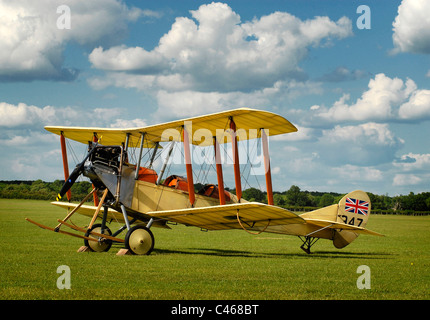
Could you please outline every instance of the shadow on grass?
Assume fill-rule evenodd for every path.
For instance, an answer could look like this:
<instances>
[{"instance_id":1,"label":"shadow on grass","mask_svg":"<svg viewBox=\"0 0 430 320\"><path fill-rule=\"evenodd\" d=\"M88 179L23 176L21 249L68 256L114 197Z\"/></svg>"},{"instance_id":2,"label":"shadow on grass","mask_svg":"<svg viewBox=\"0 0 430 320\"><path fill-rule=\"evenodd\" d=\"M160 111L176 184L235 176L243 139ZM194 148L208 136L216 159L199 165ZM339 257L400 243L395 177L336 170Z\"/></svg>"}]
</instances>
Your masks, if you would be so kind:
<instances>
[{"instance_id":1,"label":"shadow on grass","mask_svg":"<svg viewBox=\"0 0 430 320\"><path fill-rule=\"evenodd\" d=\"M395 258L393 257L397 254L378 252L352 252L344 251L338 250L340 251L317 251L313 252L309 255L307 256L314 257L319 257L342 258L346 259L344 258L360 259L364 258L369 259L386 259Z\"/></svg>"},{"instance_id":2,"label":"shadow on grass","mask_svg":"<svg viewBox=\"0 0 430 320\"><path fill-rule=\"evenodd\" d=\"M153 253L158 255L173 254L204 255L208 256L231 257L258 258L292 258L292 257L317 259L318 258L331 258L354 259L391 259L394 254L377 252L372 253L366 252L329 251L316 251L309 254L299 252L295 253L266 253L237 250L230 250L215 248L188 248L182 250L154 249Z\"/></svg>"}]
</instances>

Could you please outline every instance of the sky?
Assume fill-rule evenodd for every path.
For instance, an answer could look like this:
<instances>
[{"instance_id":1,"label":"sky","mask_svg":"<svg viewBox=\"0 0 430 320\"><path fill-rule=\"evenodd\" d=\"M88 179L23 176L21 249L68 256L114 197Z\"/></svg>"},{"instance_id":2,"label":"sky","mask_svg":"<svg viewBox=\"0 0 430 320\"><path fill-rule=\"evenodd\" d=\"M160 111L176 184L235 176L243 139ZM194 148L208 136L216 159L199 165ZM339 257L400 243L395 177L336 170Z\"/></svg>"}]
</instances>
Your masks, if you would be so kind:
<instances>
[{"instance_id":1,"label":"sky","mask_svg":"<svg viewBox=\"0 0 430 320\"><path fill-rule=\"evenodd\" d=\"M190 0L173 1L67 0L0 0L0 180L52 180L64 178L59 139L42 128L48 125L114 127L138 127L241 107L271 111L283 116L298 128L298 132L270 138L270 151L274 191L284 191L294 184L304 190L346 193L357 189L391 196L429 191L430 171L430 2L426 0L381 1L243 0L217 2ZM85 148L76 151L75 164Z\"/></svg>"}]
</instances>

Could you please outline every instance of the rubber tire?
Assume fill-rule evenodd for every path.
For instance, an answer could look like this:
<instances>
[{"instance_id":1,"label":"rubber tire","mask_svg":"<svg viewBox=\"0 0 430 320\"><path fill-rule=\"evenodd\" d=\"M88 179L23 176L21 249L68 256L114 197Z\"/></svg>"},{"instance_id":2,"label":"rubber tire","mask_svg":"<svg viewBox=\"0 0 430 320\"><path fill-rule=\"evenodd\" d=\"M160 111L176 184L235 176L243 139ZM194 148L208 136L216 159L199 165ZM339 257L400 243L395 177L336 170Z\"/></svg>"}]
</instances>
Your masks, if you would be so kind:
<instances>
[{"instance_id":1,"label":"rubber tire","mask_svg":"<svg viewBox=\"0 0 430 320\"><path fill-rule=\"evenodd\" d=\"M148 255L153 251L155 241L152 232L146 227L142 225L137 225L129 229L125 237L125 247L130 250L130 252L136 255Z\"/></svg>"},{"instance_id":2,"label":"rubber tire","mask_svg":"<svg viewBox=\"0 0 430 320\"><path fill-rule=\"evenodd\" d=\"M112 245L112 241L108 239L106 239L101 245L99 242L95 243L95 242L84 239L84 243L91 251L96 252L108 252ZM112 233L110 229L106 226L104 228L104 233L105 233L111 237ZM94 229L99 228L101 229L101 224L94 224L90 230L89 231L93 231ZM96 238L92 235L88 232L84 236ZM98 230L99 234L101 230Z\"/></svg>"}]
</instances>

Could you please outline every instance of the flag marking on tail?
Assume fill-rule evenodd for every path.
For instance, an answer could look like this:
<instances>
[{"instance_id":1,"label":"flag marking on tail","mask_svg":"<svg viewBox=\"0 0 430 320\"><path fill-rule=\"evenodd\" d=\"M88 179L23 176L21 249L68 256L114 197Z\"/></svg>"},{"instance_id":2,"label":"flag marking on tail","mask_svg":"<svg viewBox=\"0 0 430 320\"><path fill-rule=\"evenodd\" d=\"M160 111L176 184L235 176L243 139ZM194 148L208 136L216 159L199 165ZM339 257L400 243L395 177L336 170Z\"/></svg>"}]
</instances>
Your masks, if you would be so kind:
<instances>
[{"instance_id":1,"label":"flag marking on tail","mask_svg":"<svg viewBox=\"0 0 430 320\"><path fill-rule=\"evenodd\" d=\"M368 216L369 205L369 202L364 201L362 200L350 198L346 198L345 205L345 211Z\"/></svg>"}]
</instances>

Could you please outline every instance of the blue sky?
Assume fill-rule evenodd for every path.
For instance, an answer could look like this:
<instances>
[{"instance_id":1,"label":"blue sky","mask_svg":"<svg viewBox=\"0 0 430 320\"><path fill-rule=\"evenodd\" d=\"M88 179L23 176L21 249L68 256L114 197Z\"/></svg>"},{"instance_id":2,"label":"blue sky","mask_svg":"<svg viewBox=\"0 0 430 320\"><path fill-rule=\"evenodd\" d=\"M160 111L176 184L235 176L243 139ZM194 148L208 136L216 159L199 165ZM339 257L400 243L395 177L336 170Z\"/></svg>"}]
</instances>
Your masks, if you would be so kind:
<instances>
[{"instance_id":1,"label":"blue sky","mask_svg":"<svg viewBox=\"0 0 430 320\"><path fill-rule=\"evenodd\" d=\"M430 5L426 0L380 1L240 1L129 1L109 0L79 1L52 0L0 2L0 164L0 180L41 179L49 181L63 178L58 138L44 131L44 125L127 127L140 126L240 107L249 107L279 113L300 128L298 132L270 140L274 189L282 192L294 184L305 190L332 191L346 193L355 189L391 195L428 191L430 176L429 124L430 116ZM356 22L364 12L356 12L362 3L368 6L370 29L359 29ZM61 24L64 11L57 12L57 8L65 3L70 9L70 29Z\"/></svg>"}]
</instances>

